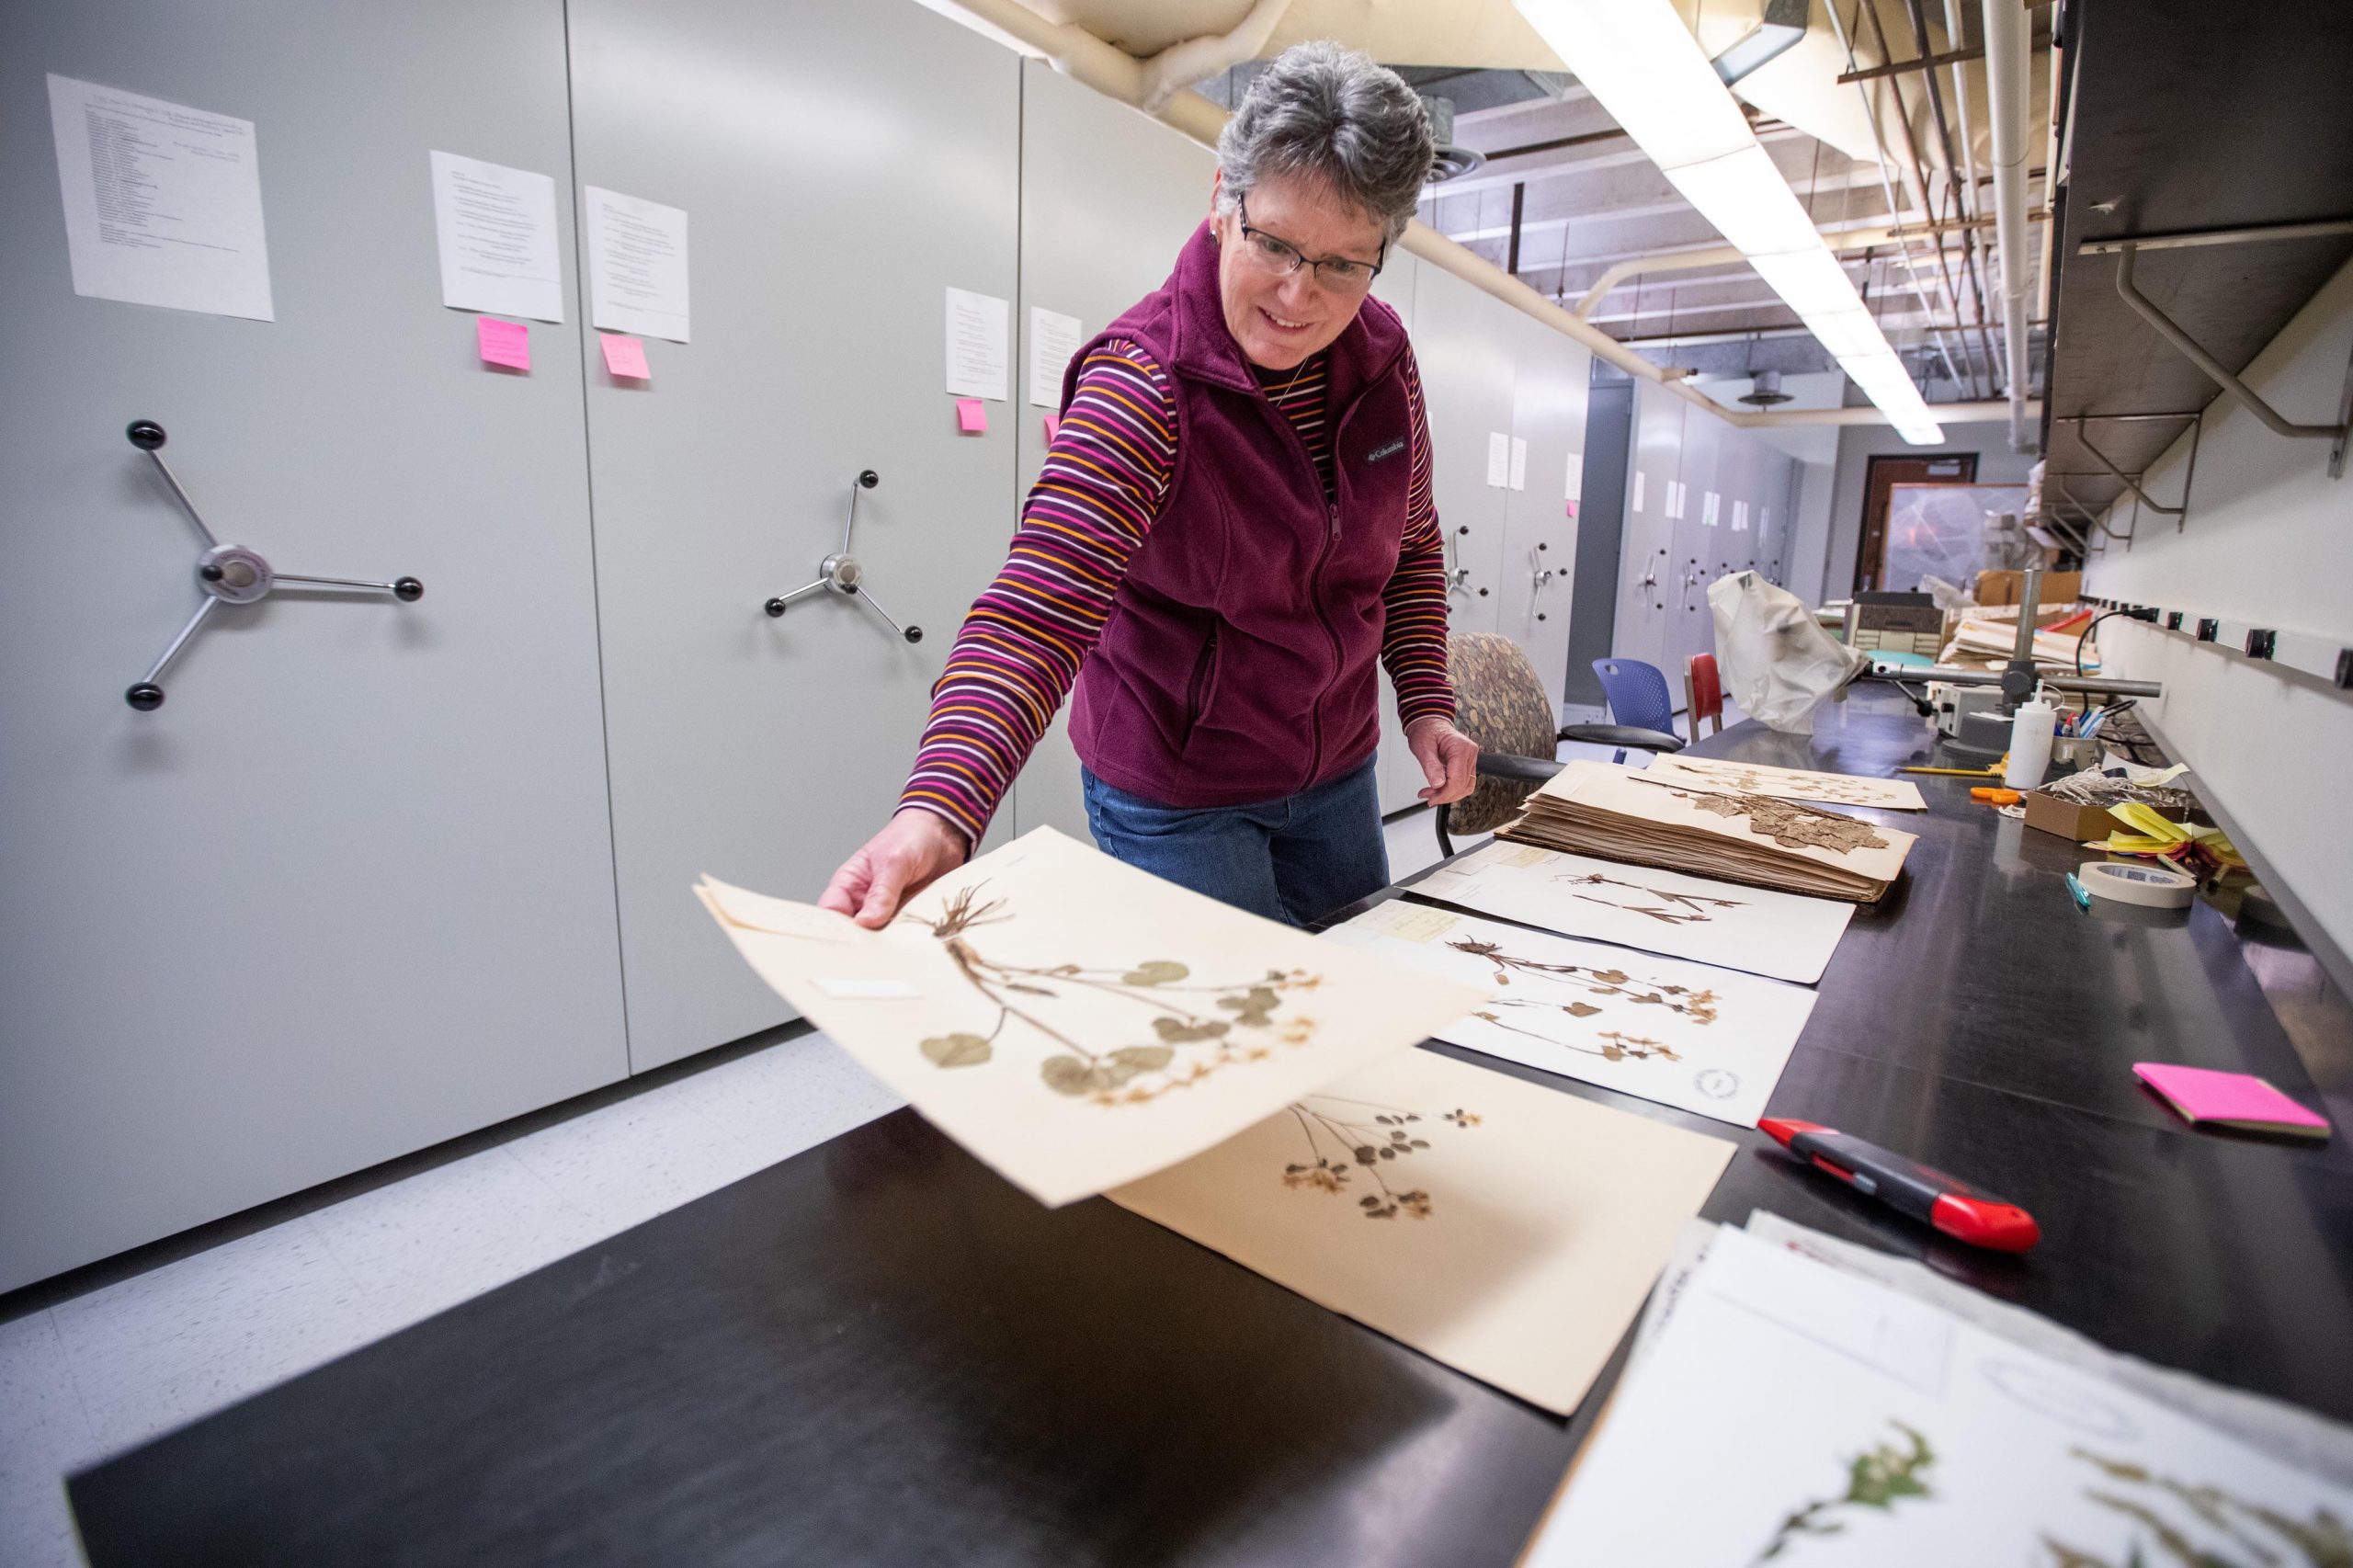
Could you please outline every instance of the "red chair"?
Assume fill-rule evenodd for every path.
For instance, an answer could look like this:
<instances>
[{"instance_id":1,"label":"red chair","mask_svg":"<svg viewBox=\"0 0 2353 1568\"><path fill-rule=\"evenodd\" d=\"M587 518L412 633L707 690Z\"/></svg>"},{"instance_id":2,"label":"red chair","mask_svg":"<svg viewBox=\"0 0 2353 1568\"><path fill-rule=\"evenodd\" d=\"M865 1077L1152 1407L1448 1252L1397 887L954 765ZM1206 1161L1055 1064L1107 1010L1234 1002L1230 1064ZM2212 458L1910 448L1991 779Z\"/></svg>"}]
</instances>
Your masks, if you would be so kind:
<instances>
[{"instance_id":1,"label":"red chair","mask_svg":"<svg viewBox=\"0 0 2353 1568\"><path fill-rule=\"evenodd\" d=\"M1723 698L1717 664L1712 653L1699 653L1688 657L1686 674L1687 709L1693 744L1700 740L1699 724L1702 717L1712 721L1715 733L1722 733Z\"/></svg>"}]
</instances>

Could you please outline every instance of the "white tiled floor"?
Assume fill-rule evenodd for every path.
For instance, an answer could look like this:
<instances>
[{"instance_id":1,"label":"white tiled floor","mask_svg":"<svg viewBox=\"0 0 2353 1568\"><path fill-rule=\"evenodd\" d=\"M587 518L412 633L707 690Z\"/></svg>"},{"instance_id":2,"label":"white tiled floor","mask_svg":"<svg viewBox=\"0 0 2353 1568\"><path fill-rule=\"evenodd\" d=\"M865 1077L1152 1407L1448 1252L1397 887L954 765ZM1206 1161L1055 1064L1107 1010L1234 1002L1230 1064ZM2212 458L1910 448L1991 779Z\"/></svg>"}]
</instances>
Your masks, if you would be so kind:
<instances>
[{"instance_id":1,"label":"white tiled floor","mask_svg":"<svg viewBox=\"0 0 2353 1568\"><path fill-rule=\"evenodd\" d=\"M219 1409L781 1160L897 1107L900 1102L821 1035L807 1035L766 1048L0 1325L0 1566L63 1568L81 1563L62 1491L63 1475Z\"/></svg>"}]
</instances>

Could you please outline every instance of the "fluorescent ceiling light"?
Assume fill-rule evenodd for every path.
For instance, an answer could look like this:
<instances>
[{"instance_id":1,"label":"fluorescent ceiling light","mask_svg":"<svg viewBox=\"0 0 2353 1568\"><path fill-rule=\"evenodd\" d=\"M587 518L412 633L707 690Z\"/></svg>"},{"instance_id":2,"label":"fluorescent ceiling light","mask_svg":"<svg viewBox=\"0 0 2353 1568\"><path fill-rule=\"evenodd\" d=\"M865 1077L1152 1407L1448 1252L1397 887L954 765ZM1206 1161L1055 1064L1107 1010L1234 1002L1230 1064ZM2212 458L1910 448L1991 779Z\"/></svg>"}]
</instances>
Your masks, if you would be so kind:
<instances>
[{"instance_id":1,"label":"fluorescent ceiling light","mask_svg":"<svg viewBox=\"0 0 2353 1568\"><path fill-rule=\"evenodd\" d=\"M1802 319L1826 351L1842 360L1885 348L1885 339L1868 312L1857 307L1829 312L1802 314Z\"/></svg>"},{"instance_id":2,"label":"fluorescent ceiling light","mask_svg":"<svg viewBox=\"0 0 2353 1568\"><path fill-rule=\"evenodd\" d=\"M1860 308L1860 299L1839 260L1824 246L1813 251L1750 256L1751 265L1764 281L1793 310L1803 315Z\"/></svg>"},{"instance_id":3,"label":"fluorescent ceiling light","mask_svg":"<svg viewBox=\"0 0 2353 1568\"><path fill-rule=\"evenodd\" d=\"M1692 206L1747 258L1908 443L1927 444L1942 440L1942 431L1847 275L1764 149L1698 42L1668 0L1514 0L1515 6Z\"/></svg>"},{"instance_id":4,"label":"fluorescent ceiling light","mask_svg":"<svg viewBox=\"0 0 2353 1568\"><path fill-rule=\"evenodd\" d=\"M1732 153L1665 170L1668 178L1691 205L1708 216L1728 242L1750 257L1807 252L1828 254L1810 217L1761 145L1753 143Z\"/></svg>"},{"instance_id":5,"label":"fluorescent ceiling light","mask_svg":"<svg viewBox=\"0 0 2353 1568\"><path fill-rule=\"evenodd\" d=\"M1518 8L1625 131L1663 169L1674 167L1755 146L1756 142L1736 101L1723 89L1695 40L1665 0L1519 0ZM1574 37L1574 50L1565 46L1562 34Z\"/></svg>"}]
</instances>

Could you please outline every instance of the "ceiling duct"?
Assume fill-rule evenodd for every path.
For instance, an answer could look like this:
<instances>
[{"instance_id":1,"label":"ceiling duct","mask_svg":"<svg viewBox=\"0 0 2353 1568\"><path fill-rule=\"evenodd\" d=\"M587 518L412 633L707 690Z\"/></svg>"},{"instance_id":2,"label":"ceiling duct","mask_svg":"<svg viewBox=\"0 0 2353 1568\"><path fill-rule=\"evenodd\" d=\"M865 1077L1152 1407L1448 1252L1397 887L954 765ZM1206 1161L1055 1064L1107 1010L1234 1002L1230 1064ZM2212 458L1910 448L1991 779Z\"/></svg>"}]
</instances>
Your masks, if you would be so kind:
<instances>
[{"instance_id":1,"label":"ceiling duct","mask_svg":"<svg viewBox=\"0 0 2353 1568\"><path fill-rule=\"evenodd\" d=\"M1455 143L1453 139L1455 107L1449 98L1422 93L1420 97L1429 114L1435 150L1435 158L1428 183L1436 184L1455 178L1477 169L1486 161L1483 153Z\"/></svg>"},{"instance_id":2,"label":"ceiling duct","mask_svg":"<svg viewBox=\"0 0 2353 1568\"><path fill-rule=\"evenodd\" d=\"M1729 85L1756 71L1798 44L1806 35L1812 0L1768 0L1760 21L1734 42L1713 56L1710 61L1721 81Z\"/></svg>"}]
</instances>

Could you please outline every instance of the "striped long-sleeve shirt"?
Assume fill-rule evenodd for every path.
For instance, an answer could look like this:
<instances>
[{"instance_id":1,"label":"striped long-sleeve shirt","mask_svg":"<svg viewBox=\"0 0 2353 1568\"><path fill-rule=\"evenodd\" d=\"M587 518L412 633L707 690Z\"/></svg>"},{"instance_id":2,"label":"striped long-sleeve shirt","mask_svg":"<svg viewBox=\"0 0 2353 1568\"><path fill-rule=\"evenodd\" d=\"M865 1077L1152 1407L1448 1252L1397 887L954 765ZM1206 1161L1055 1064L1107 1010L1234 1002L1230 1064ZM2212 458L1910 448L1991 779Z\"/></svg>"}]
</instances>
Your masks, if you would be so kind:
<instances>
[{"instance_id":1,"label":"striped long-sleeve shirt","mask_svg":"<svg viewBox=\"0 0 2353 1568\"><path fill-rule=\"evenodd\" d=\"M935 812L976 843L1098 639L1133 554L1163 507L1174 471L1177 439L1175 392L1164 369L1134 343L1112 339L1089 353L1026 506L1005 565L971 608L933 692L929 719L901 804ZM1454 713L1446 664L1447 592L1442 544L1431 489L1430 443L1418 370L1409 351L1403 365L1411 434L1407 510L1398 563L1382 594L1385 616L1381 658L1397 693L1402 722ZM1320 355L1293 372L1258 372L1263 390L1299 431L1331 495L1336 485L1324 406L1324 360Z\"/></svg>"}]
</instances>

